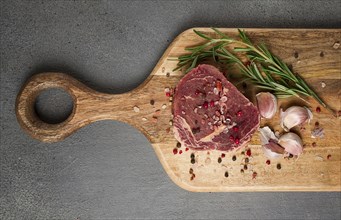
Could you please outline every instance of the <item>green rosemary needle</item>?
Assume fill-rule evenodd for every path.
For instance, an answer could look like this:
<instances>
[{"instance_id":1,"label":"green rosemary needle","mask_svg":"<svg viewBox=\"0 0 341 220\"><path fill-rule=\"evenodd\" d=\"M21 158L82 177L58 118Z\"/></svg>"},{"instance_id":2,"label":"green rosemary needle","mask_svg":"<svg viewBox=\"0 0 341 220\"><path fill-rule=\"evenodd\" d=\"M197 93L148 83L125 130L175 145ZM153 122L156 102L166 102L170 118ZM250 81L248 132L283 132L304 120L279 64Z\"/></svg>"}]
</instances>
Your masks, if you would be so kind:
<instances>
[{"instance_id":1,"label":"green rosemary needle","mask_svg":"<svg viewBox=\"0 0 341 220\"><path fill-rule=\"evenodd\" d=\"M278 98L286 98L292 96L294 96L306 102L307 102L302 96L312 97L335 116L336 114L306 83L299 75L293 73L287 65L268 50L264 44L256 45L253 44L244 31L238 29L240 40L234 39L224 34L215 28L212 28L221 38L213 38L195 30L194 31L197 35L206 40L206 42L200 45L184 49L190 53L178 57L178 62L177 66L173 71L186 67L185 72L187 73L203 60L211 59L217 63L226 64L236 64L246 80L250 81L258 87L264 89L272 91ZM245 53L249 61L245 63L234 54ZM227 46L232 43L241 46L233 48L232 52L227 49Z\"/></svg>"}]
</instances>

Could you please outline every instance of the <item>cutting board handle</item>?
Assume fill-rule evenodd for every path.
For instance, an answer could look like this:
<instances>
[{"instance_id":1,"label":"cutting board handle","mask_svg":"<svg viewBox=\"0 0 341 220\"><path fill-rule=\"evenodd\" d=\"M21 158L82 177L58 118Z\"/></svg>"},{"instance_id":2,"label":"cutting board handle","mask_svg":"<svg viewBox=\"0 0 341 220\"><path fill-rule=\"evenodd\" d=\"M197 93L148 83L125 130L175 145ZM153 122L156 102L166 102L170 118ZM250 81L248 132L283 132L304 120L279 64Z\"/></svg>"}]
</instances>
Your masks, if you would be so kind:
<instances>
[{"instance_id":1,"label":"cutting board handle","mask_svg":"<svg viewBox=\"0 0 341 220\"><path fill-rule=\"evenodd\" d=\"M124 112L122 102L129 93L119 94L104 94L91 89L75 79L63 73L50 72L46 73L42 73L32 76L23 87L17 97L16 104L16 110L17 118L21 126L34 138L46 142L56 142L62 140L80 128L90 123L101 120L109 119L125 121ZM34 107L36 98L42 91L53 88L62 89L70 94L73 100L73 110L69 117L64 121L57 124L49 124L41 120L35 111Z\"/></svg>"}]
</instances>

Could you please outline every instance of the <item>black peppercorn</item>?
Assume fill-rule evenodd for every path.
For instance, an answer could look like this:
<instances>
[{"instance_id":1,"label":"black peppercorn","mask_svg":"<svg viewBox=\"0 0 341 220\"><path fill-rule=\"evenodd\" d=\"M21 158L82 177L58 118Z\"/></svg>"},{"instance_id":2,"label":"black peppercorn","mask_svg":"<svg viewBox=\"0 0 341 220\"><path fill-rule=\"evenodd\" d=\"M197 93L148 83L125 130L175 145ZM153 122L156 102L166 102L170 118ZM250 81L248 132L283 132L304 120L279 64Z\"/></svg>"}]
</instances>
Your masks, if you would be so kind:
<instances>
[{"instance_id":1,"label":"black peppercorn","mask_svg":"<svg viewBox=\"0 0 341 220\"><path fill-rule=\"evenodd\" d=\"M279 162L277 165L277 169L281 170L279 169L281 169L281 164Z\"/></svg>"},{"instance_id":2,"label":"black peppercorn","mask_svg":"<svg viewBox=\"0 0 341 220\"><path fill-rule=\"evenodd\" d=\"M181 143L179 141L176 146L178 148L182 147L181 146Z\"/></svg>"},{"instance_id":3,"label":"black peppercorn","mask_svg":"<svg viewBox=\"0 0 341 220\"><path fill-rule=\"evenodd\" d=\"M222 161L221 157L218 158L218 163L221 163Z\"/></svg>"},{"instance_id":4,"label":"black peppercorn","mask_svg":"<svg viewBox=\"0 0 341 220\"><path fill-rule=\"evenodd\" d=\"M192 152L190 156L193 160L195 157L194 152L193 154Z\"/></svg>"},{"instance_id":5,"label":"black peppercorn","mask_svg":"<svg viewBox=\"0 0 341 220\"><path fill-rule=\"evenodd\" d=\"M193 157L191 160L192 165L193 164L195 163L195 159Z\"/></svg>"},{"instance_id":6,"label":"black peppercorn","mask_svg":"<svg viewBox=\"0 0 341 220\"><path fill-rule=\"evenodd\" d=\"M236 161L236 157L235 154L232 158L233 161Z\"/></svg>"},{"instance_id":7,"label":"black peppercorn","mask_svg":"<svg viewBox=\"0 0 341 220\"><path fill-rule=\"evenodd\" d=\"M155 101L154 100L150 100L150 104L153 105L155 104Z\"/></svg>"},{"instance_id":8,"label":"black peppercorn","mask_svg":"<svg viewBox=\"0 0 341 220\"><path fill-rule=\"evenodd\" d=\"M228 177L229 175L227 170L225 173L225 177Z\"/></svg>"}]
</instances>

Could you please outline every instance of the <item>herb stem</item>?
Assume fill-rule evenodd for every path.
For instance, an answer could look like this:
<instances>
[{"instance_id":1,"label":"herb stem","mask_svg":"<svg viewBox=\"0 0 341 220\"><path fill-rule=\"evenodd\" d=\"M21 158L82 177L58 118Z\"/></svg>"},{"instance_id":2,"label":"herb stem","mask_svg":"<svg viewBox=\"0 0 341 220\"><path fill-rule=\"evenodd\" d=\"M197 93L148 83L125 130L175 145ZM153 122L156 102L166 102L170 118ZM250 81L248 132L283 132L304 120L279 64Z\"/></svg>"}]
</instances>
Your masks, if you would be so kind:
<instances>
[{"instance_id":1,"label":"herb stem","mask_svg":"<svg viewBox=\"0 0 341 220\"><path fill-rule=\"evenodd\" d=\"M286 64L272 54L263 44L259 45L254 45L246 35L244 31L238 29L241 40L237 40L229 37L224 34L217 29L211 28L222 38L213 38L198 31L194 30L197 35L206 40L206 42L201 45L185 49L191 53L178 57L178 65L173 71L177 70L185 66L189 66L185 72L189 71L196 66L198 62L211 57L215 62L226 63L234 63L238 65L243 75L253 82L260 88L271 90L280 98L283 97L295 96L309 105L308 101L301 96L304 95L313 98L336 117L336 112L329 107L307 84L299 75L293 73ZM232 43L242 47L238 48L236 46L233 50L234 53L243 52L249 59L251 64L245 64L236 56L225 48ZM217 57L221 57L218 61Z\"/></svg>"}]
</instances>

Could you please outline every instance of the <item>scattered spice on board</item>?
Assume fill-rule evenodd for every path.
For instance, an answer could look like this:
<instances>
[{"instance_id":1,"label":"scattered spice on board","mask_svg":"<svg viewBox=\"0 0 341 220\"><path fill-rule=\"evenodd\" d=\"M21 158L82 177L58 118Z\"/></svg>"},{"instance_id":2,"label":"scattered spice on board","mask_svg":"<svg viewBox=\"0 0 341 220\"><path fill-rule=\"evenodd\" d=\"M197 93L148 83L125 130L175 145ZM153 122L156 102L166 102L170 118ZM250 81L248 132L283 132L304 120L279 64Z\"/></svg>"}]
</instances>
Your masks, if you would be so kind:
<instances>
[{"instance_id":1,"label":"scattered spice on board","mask_svg":"<svg viewBox=\"0 0 341 220\"><path fill-rule=\"evenodd\" d=\"M165 95L168 97L170 97L170 90L167 86L164 91L165 91Z\"/></svg>"},{"instance_id":2,"label":"scattered spice on board","mask_svg":"<svg viewBox=\"0 0 341 220\"><path fill-rule=\"evenodd\" d=\"M155 111L154 115L157 116L159 116L161 114L161 110L159 109L155 110Z\"/></svg>"},{"instance_id":3,"label":"scattered spice on board","mask_svg":"<svg viewBox=\"0 0 341 220\"><path fill-rule=\"evenodd\" d=\"M247 171L248 167L245 163L244 168L245 171L246 169Z\"/></svg>"},{"instance_id":4,"label":"scattered spice on board","mask_svg":"<svg viewBox=\"0 0 341 220\"><path fill-rule=\"evenodd\" d=\"M228 171L225 172L225 177L227 178L229 175Z\"/></svg>"},{"instance_id":5,"label":"scattered spice on board","mask_svg":"<svg viewBox=\"0 0 341 220\"><path fill-rule=\"evenodd\" d=\"M254 171L252 175L252 179L255 179L257 176L257 172Z\"/></svg>"},{"instance_id":6,"label":"scattered spice on board","mask_svg":"<svg viewBox=\"0 0 341 220\"><path fill-rule=\"evenodd\" d=\"M147 121L147 118L143 117L142 120L143 121Z\"/></svg>"},{"instance_id":7,"label":"scattered spice on board","mask_svg":"<svg viewBox=\"0 0 341 220\"><path fill-rule=\"evenodd\" d=\"M221 163L222 161L221 157L218 158L218 163Z\"/></svg>"},{"instance_id":8,"label":"scattered spice on board","mask_svg":"<svg viewBox=\"0 0 341 220\"><path fill-rule=\"evenodd\" d=\"M326 87L326 83L322 81L321 83L321 87L324 88Z\"/></svg>"},{"instance_id":9,"label":"scattered spice on board","mask_svg":"<svg viewBox=\"0 0 341 220\"><path fill-rule=\"evenodd\" d=\"M168 71L166 74L166 77L169 77L170 75L170 73Z\"/></svg>"},{"instance_id":10,"label":"scattered spice on board","mask_svg":"<svg viewBox=\"0 0 341 220\"><path fill-rule=\"evenodd\" d=\"M183 151L181 150L180 149L179 154L182 154Z\"/></svg>"},{"instance_id":11,"label":"scattered spice on board","mask_svg":"<svg viewBox=\"0 0 341 220\"><path fill-rule=\"evenodd\" d=\"M221 157L224 158L225 156L224 152L223 154L222 152Z\"/></svg>"},{"instance_id":12,"label":"scattered spice on board","mask_svg":"<svg viewBox=\"0 0 341 220\"><path fill-rule=\"evenodd\" d=\"M176 147L179 148L181 147L181 143L179 142L177 142Z\"/></svg>"},{"instance_id":13,"label":"scattered spice on board","mask_svg":"<svg viewBox=\"0 0 341 220\"><path fill-rule=\"evenodd\" d=\"M316 107L316 112L319 113L321 112L321 108L320 107Z\"/></svg>"},{"instance_id":14,"label":"scattered spice on board","mask_svg":"<svg viewBox=\"0 0 341 220\"><path fill-rule=\"evenodd\" d=\"M277 167L278 170L282 169L281 168L281 164L279 162L276 167Z\"/></svg>"},{"instance_id":15,"label":"scattered spice on board","mask_svg":"<svg viewBox=\"0 0 341 220\"><path fill-rule=\"evenodd\" d=\"M190 179L191 181L195 178L195 174L193 173Z\"/></svg>"},{"instance_id":16,"label":"scattered spice on board","mask_svg":"<svg viewBox=\"0 0 341 220\"><path fill-rule=\"evenodd\" d=\"M193 169L191 167L189 170L189 174L193 174Z\"/></svg>"},{"instance_id":17,"label":"scattered spice on board","mask_svg":"<svg viewBox=\"0 0 341 220\"><path fill-rule=\"evenodd\" d=\"M242 169L239 171L242 173L244 173L244 170Z\"/></svg>"},{"instance_id":18,"label":"scattered spice on board","mask_svg":"<svg viewBox=\"0 0 341 220\"><path fill-rule=\"evenodd\" d=\"M299 55L297 51L295 51L294 56L296 59L300 56Z\"/></svg>"},{"instance_id":19,"label":"scattered spice on board","mask_svg":"<svg viewBox=\"0 0 341 220\"><path fill-rule=\"evenodd\" d=\"M235 154L232 158L232 161L236 161L236 157Z\"/></svg>"},{"instance_id":20,"label":"scattered spice on board","mask_svg":"<svg viewBox=\"0 0 341 220\"><path fill-rule=\"evenodd\" d=\"M250 157L251 155L251 149L249 149L246 151L246 155Z\"/></svg>"},{"instance_id":21,"label":"scattered spice on board","mask_svg":"<svg viewBox=\"0 0 341 220\"><path fill-rule=\"evenodd\" d=\"M195 163L195 159L193 157L191 160L192 165L193 164Z\"/></svg>"},{"instance_id":22,"label":"scattered spice on board","mask_svg":"<svg viewBox=\"0 0 341 220\"><path fill-rule=\"evenodd\" d=\"M333 48L336 49L338 49L340 45L340 43L341 42L337 41L333 44Z\"/></svg>"},{"instance_id":23,"label":"scattered spice on board","mask_svg":"<svg viewBox=\"0 0 341 220\"><path fill-rule=\"evenodd\" d=\"M153 116L152 119L155 124L158 120L159 119L155 116Z\"/></svg>"},{"instance_id":24,"label":"scattered spice on board","mask_svg":"<svg viewBox=\"0 0 341 220\"><path fill-rule=\"evenodd\" d=\"M186 147L185 151L188 151L190 149Z\"/></svg>"},{"instance_id":25,"label":"scattered spice on board","mask_svg":"<svg viewBox=\"0 0 341 220\"><path fill-rule=\"evenodd\" d=\"M170 132L170 128L169 126L166 130L166 133L169 133Z\"/></svg>"},{"instance_id":26,"label":"scattered spice on board","mask_svg":"<svg viewBox=\"0 0 341 220\"><path fill-rule=\"evenodd\" d=\"M271 161L269 160L267 160L266 163L268 165L270 165Z\"/></svg>"},{"instance_id":27,"label":"scattered spice on board","mask_svg":"<svg viewBox=\"0 0 341 220\"><path fill-rule=\"evenodd\" d=\"M140 111L140 108L138 106L134 106L133 109L135 113L136 111L136 113Z\"/></svg>"},{"instance_id":28,"label":"scattered spice on board","mask_svg":"<svg viewBox=\"0 0 341 220\"><path fill-rule=\"evenodd\" d=\"M152 98L152 100L150 100L150 104L153 105L155 104L155 102Z\"/></svg>"},{"instance_id":29,"label":"scattered spice on board","mask_svg":"<svg viewBox=\"0 0 341 220\"><path fill-rule=\"evenodd\" d=\"M176 147L175 149L174 147L173 152L174 155L178 153L178 149Z\"/></svg>"},{"instance_id":30,"label":"scattered spice on board","mask_svg":"<svg viewBox=\"0 0 341 220\"><path fill-rule=\"evenodd\" d=\"M167 105L165 104L163 104L161 108L164 109L166 109Z\"/></svg>"},{"instance_id":31,"label":"scattered spice on board","mask_svg":"<svg viewBox=\"0 0 341 220\"><path fill-rule=\"evenodd\" d=\"M328 161L331 157L330 153L328 156L327 154L327 156Z\"/></svg>"},{"instance_id":32,"label":"scattered spice on board","mask_svg":"<svg viewBox=\"0 0 341 220\"><path fill-rule=\"evenodd\" d=\"M312 145L312 147L316 147L317 146L316 142L313 142Z\"/></svg>"},{"instance_id":33,"label":"scattered spice on board","mask_svg":"<svg viewBox=\"0 0 341 220\"><path fill-rule=\"evenodd\" d=\"M245 158L245 163L249 163L249 158Z\"/></svg>"}]
</instances>

